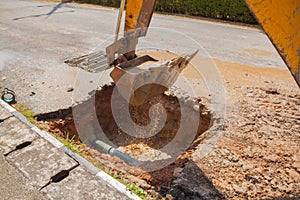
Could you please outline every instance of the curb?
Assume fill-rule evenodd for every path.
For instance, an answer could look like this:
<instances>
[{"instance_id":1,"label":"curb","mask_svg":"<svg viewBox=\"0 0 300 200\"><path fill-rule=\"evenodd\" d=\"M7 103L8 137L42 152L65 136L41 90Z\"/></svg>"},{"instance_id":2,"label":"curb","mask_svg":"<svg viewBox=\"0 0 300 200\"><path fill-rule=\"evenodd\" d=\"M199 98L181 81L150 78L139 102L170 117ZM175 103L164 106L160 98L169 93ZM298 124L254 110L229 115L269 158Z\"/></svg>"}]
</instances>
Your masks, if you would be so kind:
<instances>
[{"instance_id":1,"label":"curb","mask_svg":"<svg viewBox=\"0 0 300 200\"><path fill-rule=\"evenodd\" d=\"M66 147L59 141L47 132L41 130L37 127L28 121L25 116L24 116L19 112L8 104L2 100L0 98L0 106L1 106L26 125L33 131L59 149L72 158L76 161L90 173L100 178L115 188L120 192L125 195L129 198L133 200L141 200L141 198L134 194L126 188L126 186L121 183L103 171L97 168L90 163L84 158L77 154L73 152L68 148Z\"/></svg>"}]
</instances>

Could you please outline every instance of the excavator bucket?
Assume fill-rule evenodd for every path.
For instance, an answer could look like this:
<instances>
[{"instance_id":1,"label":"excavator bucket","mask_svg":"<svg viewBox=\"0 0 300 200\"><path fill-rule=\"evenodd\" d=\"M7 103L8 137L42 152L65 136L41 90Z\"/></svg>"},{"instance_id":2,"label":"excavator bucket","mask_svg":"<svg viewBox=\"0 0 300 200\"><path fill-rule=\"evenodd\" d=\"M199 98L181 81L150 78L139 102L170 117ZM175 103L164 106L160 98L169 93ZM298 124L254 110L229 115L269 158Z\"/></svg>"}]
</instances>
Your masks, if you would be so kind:
<instances>
[{"instance_id":1,"label":"excavator bucket","mask_svg":"<svg viewBox=\"0 0 300 200\"><path fill-rule=\"evenodd\" d=\"M161 95L163 93L174 84L182 70L188 66L190 60L195 56L197 52L180 56L171 60L163 61L159 61L148 55L138 56L136 54L136 47L138 42L138 38L146 35L154 10L156 0L126 0L126 11L124 31L124 37L118 40L118 33L124 7L124 0L122 0L121 3L116 32L116 37L114 42L106 48L106 54L103 52L98 52L67 60L65 62L72 66L81 68L87 71L95 73L109 68L113 66L113 69L110 75L114 82L115 82L119 92L131 105L138 105L142 104L150 98Z\"/></svg>"},{"instance_id":2,"label":"excavator bucket","mask_svg":"<svg viewBox=\"0 0 300 200\"><path fill-rule=\"evenodd\" d=\"M284 0L286 1L278 0L245 0L248 6L259 22L270 39L273 44L276 48L283 59L286 63L299 86L300 86L300 0Z\"/></svg>"},{"instance_id":3,"label":"excavator bucket","mask_svg":"<svg viewBox=\"0 0 300 200\"><path fill-rule=\"evenodd\" d=\"M124 37L118 40L118 36L121 23L122 15L124 8L125 4L125 0L121 0L119 15L117 24L115 41L107 47L105 52L102 50L85 55L77 57L72 58L65 60L65 63L73 67L77 67L81 68L86 71L94 73L100 72L115 66L114 62L119 54L126 55L127 60L131 60L137 57L135 53L139 37L144 37L147 33L149 25L151 21L155 6L156 0L126 0L126 10L124 30Z\"/></svg>"},{"instance_id":4,"label":"excavator bucket","mask_svg":"<svg viewBox=\"0 0 300 200\"><path fill-rule=\"evenodd\" d=\"M172 86L176 81L181 72L187 67L191 59L196 55L198 51L191 54L184 55L165 61L158 61L152 60L141 63L138 63L138 66L129 63L130 61L123 63L115 67L112 71L110 75L117 87L121 95L132 105L138 106L142 104L152 97L158 96L162 94Z\"/></svg>"}]
</instances>

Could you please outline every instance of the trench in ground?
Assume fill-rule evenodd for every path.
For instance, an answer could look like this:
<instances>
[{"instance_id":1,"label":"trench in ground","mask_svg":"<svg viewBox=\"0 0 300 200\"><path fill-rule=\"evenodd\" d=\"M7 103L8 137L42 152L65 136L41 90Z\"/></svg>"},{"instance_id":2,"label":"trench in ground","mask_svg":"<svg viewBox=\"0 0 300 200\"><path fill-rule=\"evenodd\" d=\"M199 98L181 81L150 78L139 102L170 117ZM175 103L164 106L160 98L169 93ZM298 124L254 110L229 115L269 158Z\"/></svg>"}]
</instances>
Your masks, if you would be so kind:
<instances>
[{"instance_id":1,"label":"trench in ground","mask_svg":"<svg viewBox=\"0 0 300 200\"><path fill-rule=\"evenodd\" d=\"M165 93L159 96L148 99L144 104L137 106L129 106L130 114L134 122L139 125L144 126L148 124L150 119L148 115L150 106L159 103L165 108L167 115L166 122L163 128L155 135L145 139L131 136L123 132L118 126L114 119L112 112L111 103L112 93L114 89L115 85L105 85L100 89L93 92L93 96L88 100L77 105L75 107L44 114L36 115L39 122L47 131L56 136L67 137L71 138L74 136L79 138L77 130L75 126L74 119L72 112L74 108L82 110L82 114L81 119L86 126L90 126L88 122L90 117L90 113L85 105L91 103L95 107L97 119L106 137L122 151L134 157L147 151L158 150L168 144L176 136L181 120L191 125L199 115L199 122L195 122L198 126L198 131L189 147L185 152L174 159L174 162L163 168L152 172L147 172L139 168L127 165L118 158L96 151L91 148L85 148L92 157L103 164L105 171L119 178L122 182L129 183L134 183L146 191L156 191L158 194L163 186L169 187L176 178L173 171L177 168L183 168L186 162L190 160L195 147L204 141L205 133L209 128L212 115L208 108L208 102L202 98L194 99L193 103L184 100L173 95L168 95ZM117 105L121 108L129 104L121 97L117 101ZM188 119L181 119L181 109L185 109L189 114ZM189 128L185 127L186 134L185 137L189 137ZM160 116L161 110L157 110L157 116Z\"/></svg>"}]
</instances>

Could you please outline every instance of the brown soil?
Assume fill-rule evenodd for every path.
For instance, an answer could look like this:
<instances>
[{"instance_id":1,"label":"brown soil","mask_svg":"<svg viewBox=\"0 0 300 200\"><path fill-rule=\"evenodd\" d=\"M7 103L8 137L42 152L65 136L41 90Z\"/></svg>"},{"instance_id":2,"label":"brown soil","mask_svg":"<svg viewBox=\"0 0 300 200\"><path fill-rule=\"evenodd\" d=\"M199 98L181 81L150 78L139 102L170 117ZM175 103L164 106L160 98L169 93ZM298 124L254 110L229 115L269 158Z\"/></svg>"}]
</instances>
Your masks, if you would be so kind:
<instances>
[{"instance_id":1,"label":"brown soil","mask_svg":"<svg viewBox=\"0 0 300 200\"><path fill-rule=\"evenodd\" d=\"M115 122L111 107L111 98L114 86L104 86L102 89L95 92L95 101L96 103L95 108L98 121L107 138L117 146L122 151L133 157L136 157L146 152L153 150L159 150L171 141L177 133L181 119L181 109L188 109L189 114L189 118L183 120L189 122L188 125L194 122L197 114L200 118L198 132L195 138L194 142L186 152L174 159L174 162L160 170L152 172L147 172L142 169L128 165L116 157L109 156L103 152L103 154L91 149L84 147L87 153L91 155L105 165L105 170L112 174L120 176L121 180L126 183L134 183L149 192L150 196L157 197L162 186L170 186L175 177L173 173L176 168L183 168L186 162L189 160L194 149L203 139L203 134L209 127L211 118L211 114L206 106L208 101L199 98L195 104L199 106L199 110L195 110L191 104L183 103L181 108L178 100L176 97L163 94L159 96L150 98L146 103L138 106L134 106L130 105L129 109L132 118L135 123L142 126L149 123L149 118L148 113L151 106L161 102L167 113L167 117L165 125L161 131L155 135L146 139L130 136L122 131ZM75 126L73 116L70 114L61 119L57 118L60 114L56 115L51 114L39 115L40 120L48 117L48 120L43 122L43 126L52 134L65 138L68 132L70 138L74 136L79 137ZM129 104L120 96L116 106L120 108ZM87 122L90 115L86 112L81 113L86 113L81 116L84 125ZM85 111L85 106L78 105L78 109ZM156 116L160 116L162 111L157 109ZM189 130L186 130L185 137L189 137ZM89 101L94 101L92 97Z\"/></svg>"},{"instance_id":2,"label":"brown soil","mask_svg":"<svg viewBox=\"0 0 300 200\"><path fill-rule=\"evenodd\" d=\"M111 173L121 175L123 181L129 183L134 182L149 193L153 198L158 197L157 192L172 199L217 199L299 199L300 189L300 91L288 71L275 69L254 67L214 60L222 76L227 93L227 115L224 126L212 152L206 157L201 156L203 143L209 134L207 130L211 116L206 107L199 101L201 106L200 113L205 122L200 125L198 134L188 151L177 158L174 163L158 171L148 173L138 168L128 166L117 158L113 157L90 150L95 158L101 161ZM95 94L99 100L98 108L105 109L105 112L97 112L98 120L105 129L105 134L125 152L133 156L146 150L159 148L172 139L176 131L176 122L179 116L177 111L178 103L174 98L163 95L152 99L146 104L139 107L130 107L132 116L138 124L146 124L149 119L147 113L150 105L159 102L163 103L168 111L168 120L176 121L172 125L166 126L160 134L147 140L129 137L120 131L113 121L109 104L104 104L110 99L111 87ZM49 131L55 134L62 134L66 132L75 133L71 115L62 120L48 121Z\"/></svg>"},{"instance_id":3,"label":"brown soil","mask_svg":"<svg viewBox=\"0 0 300 200\"><path fill-rule=\"evenodd\" d=\"M300 149L300 91L288 70L284 70L265 68L259 68L242 65L235 63L229 63L218 60L214 60L223 77L227 91L227 115L224 130L215 145L215 149L211 154L204 158L201 157L200 147L193 153L192 162L196 165L190 166L186 165L185 171L191 171L199 168L211 182L217 191L226 199L299 199L300 193ZM180 185L192 188L193 181L180 181ZM199 193L204 191L198 189Z\"/></svg>"}]
</instances>

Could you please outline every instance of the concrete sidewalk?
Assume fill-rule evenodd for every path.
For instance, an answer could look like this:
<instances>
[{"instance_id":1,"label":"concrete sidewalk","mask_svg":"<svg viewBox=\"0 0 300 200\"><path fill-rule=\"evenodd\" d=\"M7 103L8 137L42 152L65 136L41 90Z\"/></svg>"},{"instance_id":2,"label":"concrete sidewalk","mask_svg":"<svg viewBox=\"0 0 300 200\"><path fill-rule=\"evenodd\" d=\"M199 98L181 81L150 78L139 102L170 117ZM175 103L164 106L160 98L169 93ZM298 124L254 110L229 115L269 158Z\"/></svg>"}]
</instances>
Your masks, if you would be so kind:
<instances>
[{"instance_id":1,"label":"concrete sidewalk","mask_svg":"<svg viewBox=\"0 0 300 200\"><path fill-rule=\"evenodd\" d=\"M0 189L1 199L71 199L123 199L140 199L132 194L121 184L103 172L93 167L89 163L79 156L71 152L46 133L39 130L31 124L19 113L2 101L0 99Z\"/></svg>"},{"instance_id":2,"label":"concrete sidewalk","mask_svg":"<svg viewBox=\"0 0 300 200\"><path fill-rule=\"evenodd\" d=\"M23 176L17 171L15 167L8 163L3 155L0 155L0 171L1 169L0 176L0 189L1 199L7 200L12 199L21 199L26 200L41 199L45 199L45 197L34 188L26 184Z\"/></svg>"}]
</instances>

